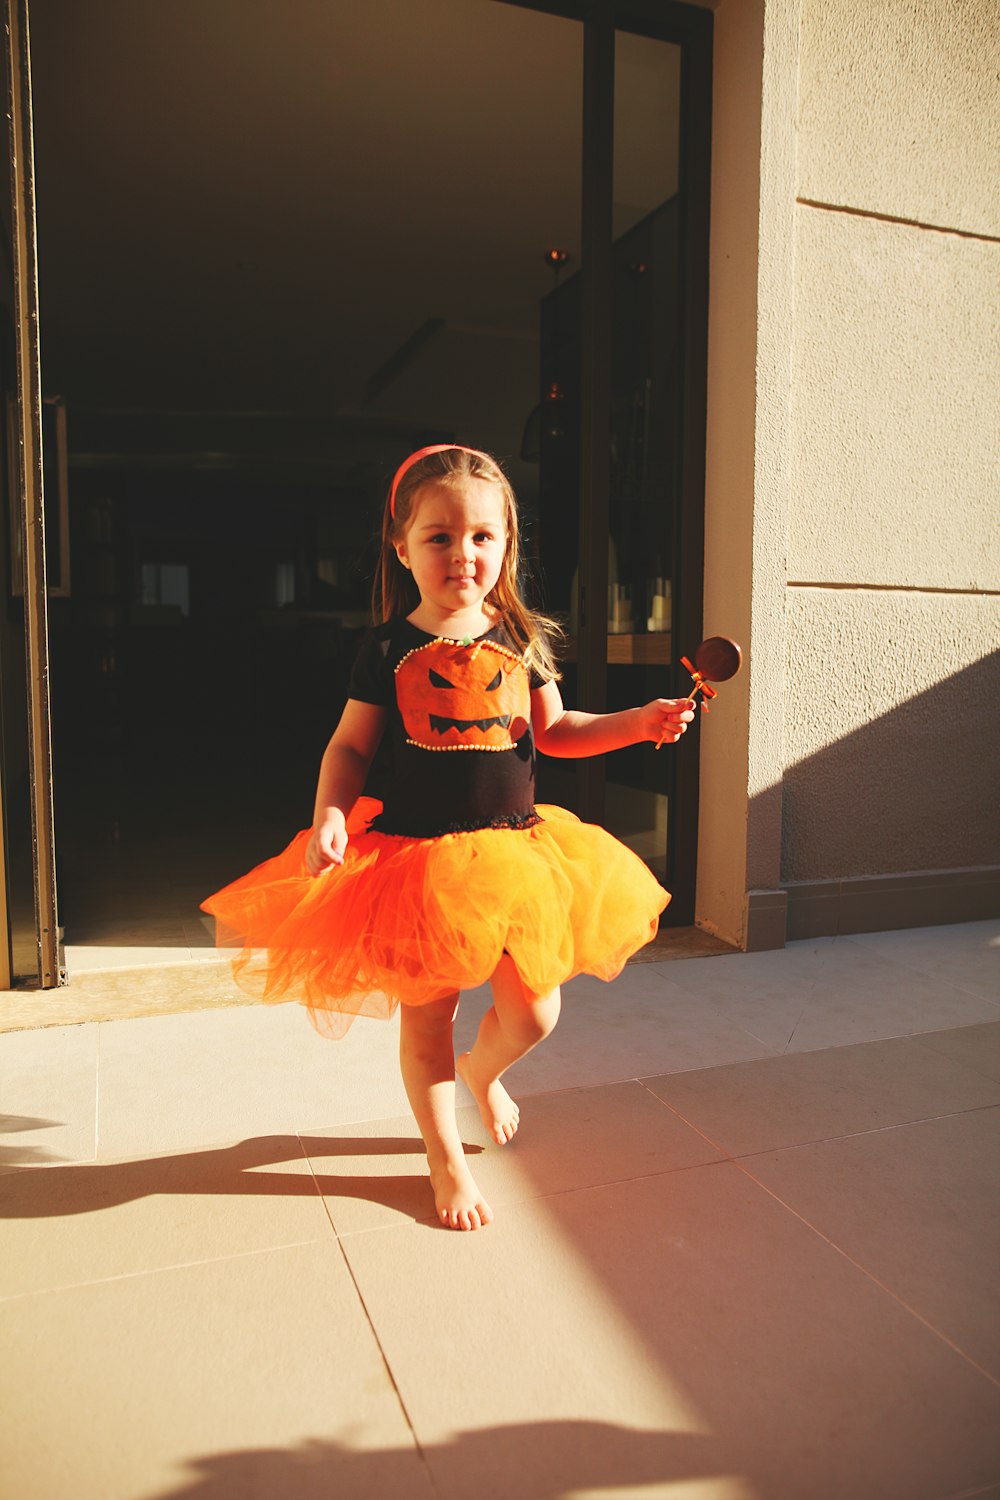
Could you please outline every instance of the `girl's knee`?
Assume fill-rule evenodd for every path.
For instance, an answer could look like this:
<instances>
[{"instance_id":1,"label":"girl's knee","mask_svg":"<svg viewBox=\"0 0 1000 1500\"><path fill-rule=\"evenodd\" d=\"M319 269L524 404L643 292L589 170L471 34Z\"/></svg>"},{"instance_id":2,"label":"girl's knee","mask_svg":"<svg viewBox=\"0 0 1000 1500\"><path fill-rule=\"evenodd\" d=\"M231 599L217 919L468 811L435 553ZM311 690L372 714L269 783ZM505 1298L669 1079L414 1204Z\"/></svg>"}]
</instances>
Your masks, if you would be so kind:
<instances>
[{"instance_id":1,"label":"girl's knee","mask_svg":"<svg viewBox=\"0 0 1000 1500\"><path fill-rule=\"evenodd\" d=\"M422 1005L400 1004L401 1030L410 1035L434 1035L444 1032L450 1032L457 1014L460 996L456 993Z\"/></svg>"},{"instance_id":2,"label":"girl's knee","mask_svg":"<svg viewBox=\"0 0 1000 1500\"><path fill-rule=\"evenodd\" d=\"M498 1016L504 1029L526 1045L533 1046L547 1037L553 1030L558 1020L561 1007L560 992L558 988L545 996L533 996L525 994L521 1002L505 1005L502 1011L498 1008Z\"/></svg>"}]
</instances>

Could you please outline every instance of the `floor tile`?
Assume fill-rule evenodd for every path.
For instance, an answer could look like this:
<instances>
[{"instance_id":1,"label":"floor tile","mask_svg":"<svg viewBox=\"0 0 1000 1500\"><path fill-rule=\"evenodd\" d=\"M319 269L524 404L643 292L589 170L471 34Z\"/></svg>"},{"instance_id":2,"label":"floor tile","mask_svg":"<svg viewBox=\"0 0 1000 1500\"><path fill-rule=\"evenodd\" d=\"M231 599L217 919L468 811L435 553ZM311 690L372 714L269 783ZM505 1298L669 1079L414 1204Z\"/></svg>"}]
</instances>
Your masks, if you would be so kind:
<instances>
[{"instance_id":1,"label":"floor tile","mask_svg":"<svg viewBox=\"0 0 1000 1500\"><path fill-rule=\"evenodd\" d=\"M528 1096L522 1105L521 1128L513 1141L502 1148L489 1139L474 1104L459 1109L459 1126L477 1184L495 1211L510 1203L590 1185L680 1169L722 1159L716 1150L636 1082ZM338 1233L344 1234L411 1220L435 1220L423 1148L412 1116L315 1133L303 1140Z\"/></svg>"},{"instance_id":2,"label":"floor tile","mask_svg":"<svg viewBox=\"0 0 1000 1500\"><path fill-rule=\"evenodd\" d=\"M772 1051L803 1051L1000 1019L997 1006L989 998L955 984L948 970L939 975L922 973L853 938L820 939L789 944L783 951L706 958L697 964L677 964L670 978L691 995L710 1005L718 1016L736 1024L758 1038Z\"/></svg>"},{"instance_id":3,"label":"floor tile","mask_svg":"<svg viewBox=\"0 0 1000 1500\"><path fill-rule=\"evenodd\" d=\"M238 1008L107 1023L100 1028L101 1112L98 1151L101 1158L145 1155L234 1140L253 1135L288 1133L358 1120L393 1117L408 1108L398 1066L398 1024L359 1019L344 1039L335 1043L316 1034L300 1006Z\"/></svg>"},{"instance_id":4,"label":"floor tile","mask_svg":"<svg viewBox=\"0 0 1000 1500\"><path fill-rule=\"evenodd\" d=\"M737 1156L846 1135L1000 1103L1000 1085L958 1062L904 1038L770 1058L750 1063L644 1079L644 1085L730 1154Z\"/></svg>"},{"instance_id":5,"label":"floor tile","mask_svg":"<svg viewBox=\"0 0 1000 1500\"><path fill-rule=\"evenodd\" d=\"M610 984L583 975L564 987L562 1013L554 1033L515 1066L512 1088L519 1096L635 1078L654 1071L673 1071L768 1055L768 1048L732 1021L721 1018L673 984L671 975L686 964L669 963L629 966ZM481 1014L491 1001L483 988L463 996L455 1033L459 1050L472 1046ZM698 959L696 967L721 960Z\"/></svg>"},{"instance_id":6,"label":"floor tile","mask_svg":"<svg viewBox=\"0 0 1000 1500\"><path fill-rule=\"evenodd\" d=\"M52 1162L91 1160L95 1153L97 1094L97 1025L0 1033L0 1174L16 1167Z\"/></svg>"},{"instance_id":7,"label":"floor tile","mask_svg":"<svg viewBox=\"0 0 1000 1500\"><path fill-rule=\"evenodd\" d=\"M787 1047L789 1051L807 1050L1000 1019L1000 1006L955 985L948 974L922 974L849 939L838 939L827 955L820 976Z\"/></svg>"},{"instance_id":8,"label":"floor tile","mask_svg":"<svg viewBox=\"0 0 1000 1500\"><path fill-rule=\"evenodd\" d=\"M327 1244L277 1250L0 1303L0 1336L6 1355L0 1375L0 1433L6 1493L20 1500L157 1500L217 1496L372 1497L396 1494L432 1499L402 1410L335 1239Z\"/></svg>"},{"instance_id":9,"label":"floor tile","mask_svg":"<svg viewBox=\"0 0 1000 1500\"><path fill-rule=\"evenodd\" d=\"M857 935L852 935L850 941L893 961L926 974L944 975L950 984L1000 1004L1000 920L982 922Z\"/></svg>"},{"instance_id":10,"label":"floor tile","mask_svg":"<svg viewBox=\"0 0 1000 1500\"><path fill-rule=\"evenodd\" d=\"M250 1139L233 1146L158 1157L20 1171L6 1179L0 1191L0 1299L331 1237L332 1229L297 1136Z\"/></svg>"},{"instance_id":11,"label":"floor tile","mask_svg":"<svg viewBox=\"0 0 1000 1500\"><path fill-rule=\"evenodd\" d=\"M655 1494L779 1500L935 1500L960 1488L989 1484L1000 1463L1000 1391L897 1302L730 1163L724 1163L509 1205L488 1230L465 1235L420 1225L349 1236L342 1242L442 1499L465 1500L474 1473L476 1497Z\"/></svg>"},{"instance_id":12,"label":"floor tile","mask_svg":"<svg viewBox=\"0 0 1000 1500\"><path fill-rule=\"evenodd\" d=\"M1000 1080L1000 1022L920 1034L912 1039L921 1046L940 1053L993 1080Z\"/></svg>"},{"instance_id":13,"label":"floor tile","mask_svg":"<svg viewBox=\"0 0 1000 1500\"><path fill-rule=\"evenodd\" d=\"M671 977L684 991L705 1001L720 1002L763 996L774 996L796 1000L808 993L811 986L822 973L829 955L837 940L832 937L791 943L783 949L752 953L738 953L707 958L696 964L679 965Z\"/></svg>"},{"instance_id":14,"label":"floor tile","mask_svg":"<svg viewBox=\"0 0 1000 1500\"><path fill-rule=\"evenodd\" d=\"M144 967L188 961L190 949L182 937L176 944L152 943L139 945L124 943L114 945L105 943L68 943L65 947L65 961L71 982L78 975L125 969L140 970Z\"/></svg>"},{"instance_id":15,"label":"floor tile","mask_svg":"<svg viewBox=\"0 0 1000 1500\"><path fill-rule=\"evenodd\" d=\"M991 1108L752 1158L744 1163L748 1171L860 1263L1000 1380L1000 1315L996 1294L997 1269L1000 1265L1000 1215L996 1190L1000 1175L1000 1108Z\"/></svg>"}]
</instances>

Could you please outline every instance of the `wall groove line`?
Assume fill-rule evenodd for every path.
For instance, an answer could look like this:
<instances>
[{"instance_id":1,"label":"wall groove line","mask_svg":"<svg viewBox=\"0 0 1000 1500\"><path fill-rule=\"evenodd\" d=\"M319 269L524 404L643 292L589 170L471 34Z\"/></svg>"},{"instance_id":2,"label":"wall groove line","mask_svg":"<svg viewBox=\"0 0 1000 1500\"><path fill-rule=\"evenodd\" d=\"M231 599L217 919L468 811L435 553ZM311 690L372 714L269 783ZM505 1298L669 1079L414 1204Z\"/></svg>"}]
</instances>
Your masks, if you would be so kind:
<instances>
[{"instance_id":1,"label":"wall groove line","mask_svg":"<svg viewBox=\"0 0 1000 1500\"><path fill-rule=\"evenodd\" d=\"M915 594L984 597L1000 597L1000 590L987 588L960 588L940 586L922 586L899 584L856 583L807 580L787 580L786 584L787 588L809 588L838 591L917 593Z\"/></svg>"},{"instance_id":2,"label":"wall groove line","mask_svg":"<svg viewBox=\"0 0 1000 1500\"><path fill-rule=\"evenodd\" d=\"M882 222L902 225L936 233L955 236L987 243L1000 244L1000 236L939 225L904 217L801 197L796 197L796 203L801 206Z\"/></svg>"}]
</instances>

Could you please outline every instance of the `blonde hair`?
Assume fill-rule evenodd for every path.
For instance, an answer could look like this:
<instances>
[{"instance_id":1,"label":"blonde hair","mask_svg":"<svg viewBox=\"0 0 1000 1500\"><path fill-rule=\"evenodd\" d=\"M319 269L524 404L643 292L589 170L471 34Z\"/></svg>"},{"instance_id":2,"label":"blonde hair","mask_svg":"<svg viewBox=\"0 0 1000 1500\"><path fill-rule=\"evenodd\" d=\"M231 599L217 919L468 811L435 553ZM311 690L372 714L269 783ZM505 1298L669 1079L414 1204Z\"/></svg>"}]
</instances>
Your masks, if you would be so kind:
<instances>
[{"instance_id":1,"label":"blonde hair","mask_svg":"<svg viewBox=\"0 0 1000 1500\"><path fill-rule=\"evenodd\" d=\"M555 645L565 634L558 621L530 607L521 593L518 512L514 490L499 464L486 453L455 447L427 454L401 473L387 496L382 525L380 567L374 582L372 599L373 617L384 622L411 614L420 600L411 574L401 564L394 548L404 537L413 512L415 498L421 486L429 481L448 483L470 477L498 485L503 495L506 544L500 574L486 601L507 628L527 667L548 680L557 680L560 675L555 656Z\"/></svg>"}]
</instances>

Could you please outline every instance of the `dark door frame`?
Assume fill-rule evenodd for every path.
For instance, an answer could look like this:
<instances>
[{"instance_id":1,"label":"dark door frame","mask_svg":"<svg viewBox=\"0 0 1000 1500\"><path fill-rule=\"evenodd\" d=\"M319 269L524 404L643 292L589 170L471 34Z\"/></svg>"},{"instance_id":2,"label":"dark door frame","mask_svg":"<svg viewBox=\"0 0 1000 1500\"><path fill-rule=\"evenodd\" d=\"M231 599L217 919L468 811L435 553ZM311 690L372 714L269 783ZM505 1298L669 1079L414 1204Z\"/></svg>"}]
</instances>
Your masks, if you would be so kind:
<instances>
[{"instance_id":1,"label":"dark door frame","mask_svg":"<svg viewBox=\"0 0 1000 1500\"><path fill-rule=\"evenodd\" d=\"M9 502L16 518L10 532L19 537L21 557L12 559L12 568L21 567L21 579L11 578L12 591L23 594L23 629L26 675L27 798L30 804L36 981L41 990L57 986L65 977L59 968L49 687L46 569L42 453L42 407L38 328L38 302L32 108L29 31L29 0L4 0L3 10L11 208L9 256L16 350L16 406L10 436L19 461L11 465ZM9 707L16 733L20 733L20 713L11 702ZM21 628L5 611L4 629ZM12 978L28 978L15 962ZM10 944L10 905L4 942ZM5 805L12 788L2 788Z\"/></svg>"},{"instance_id":2,"label":"dark door frame","mask_svg":"<svg viewBox=\"0 0 1000 1500\"><path fill-rule=\"evenodd\" d=\"M679 196L682 208L681 257L683 360L680 489L676 538L677 578L674 589L672 694L681 696L689 685L678 658L701 640L703 615L704 511L707 392L708 285L713 17L710 11L670 0L502 0L584 24L581 295L580 614L578 670L579 707L597 713L606 706L607 656L607 610L587 608L587 600L605 600L608 586L608 547L594 542L608 534L610 479L613 136L615 30L626 31L677 44L681 49ZM670 925L690 925L694 922L698 827L699 751L697 733L679 747L668 822L667 883L674 896L663 920ZM594 756L581 764L580 805L583 817L599 818L603 809L604 761Z\"/></svg>"}]
</instances>

